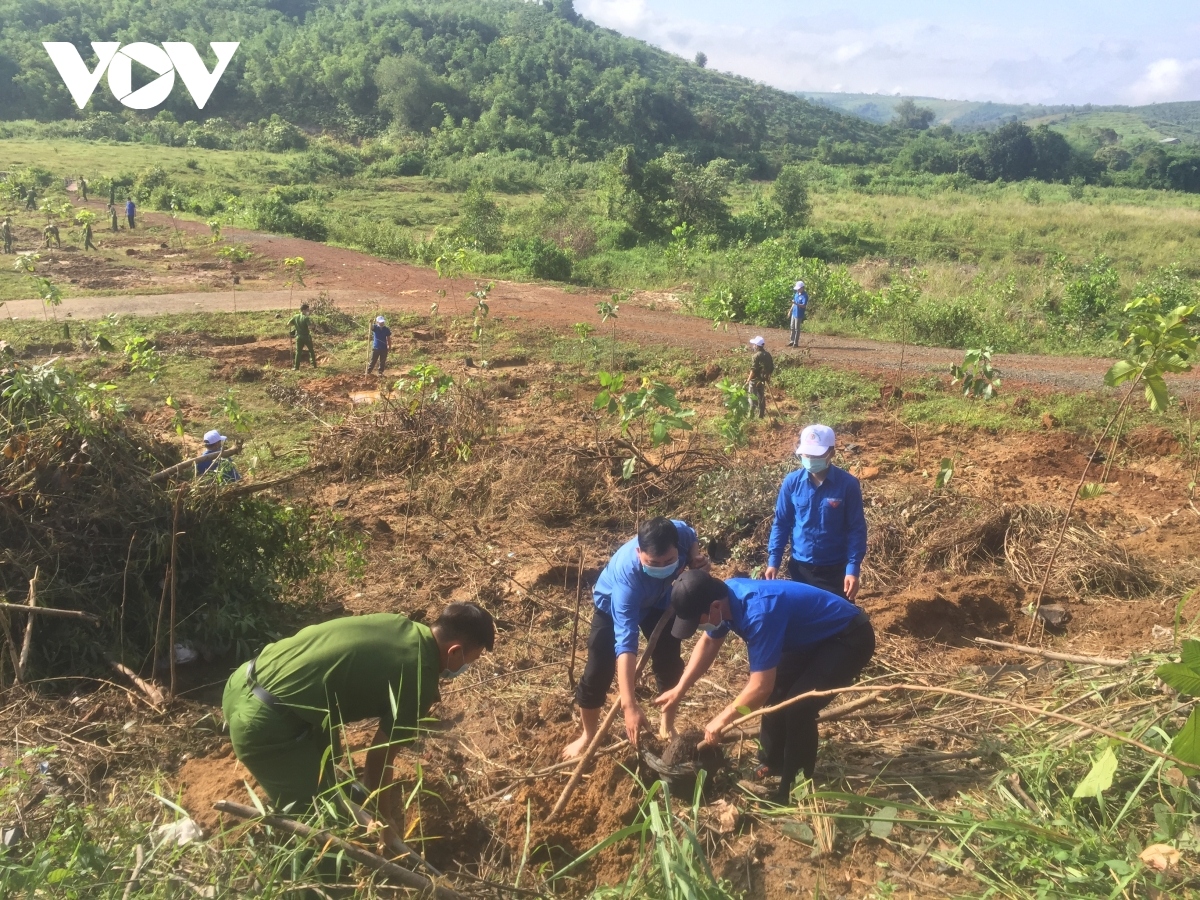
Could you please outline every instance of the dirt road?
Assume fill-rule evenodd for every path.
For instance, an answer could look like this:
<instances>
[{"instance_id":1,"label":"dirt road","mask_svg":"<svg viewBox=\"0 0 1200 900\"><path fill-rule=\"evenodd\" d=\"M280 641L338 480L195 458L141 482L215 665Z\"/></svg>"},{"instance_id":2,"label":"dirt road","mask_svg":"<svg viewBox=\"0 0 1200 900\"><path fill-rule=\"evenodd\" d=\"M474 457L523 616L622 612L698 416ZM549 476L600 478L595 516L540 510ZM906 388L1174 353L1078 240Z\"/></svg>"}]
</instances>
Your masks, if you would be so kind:
<instances>
[{"instance_id":1,"label":"dirt road","mask_svg":"<svg viewBox=\"0 0 1200 900\"><path fill-rule=\"evenodd\" d=\"M428 313L435 302L443 313L466 315L473 305L466 295L476 287L476 281L439 279L435 270L379 259L360 252L299 239L226 229L226 238L247 244L257 253L274 260L299 256L306 260L306 291L296 291L290 300L288 290L236 290L169 294L94 296L65 300L59 312L77 318L95 318L112 313L143 315L216 311L285 309L324 291L350 310ZM731 327L728 332L714 330L708 321L676 312L670 299L643 293L621 305L617 326L619 339L643 343L716 348L737 346L755 334L762 334L775 355L800 353L813 363L877 373L910 372L946 372L951 364L962 361L962 351L821 335L805 335L800 350L787 349L787 331L743 326ZM576 321L600 325L595 306L607 293L547 284L525 284L500 281L488 298L492 319L509 318L566 332ZM1023 383L1051 389L1084 390L1101 388L1111 359L1003 354L993 361L1010 387ZM41 317L43 308L38 300L8 302L2 311L19 318ZM1200 394L1200 370L1171 380L1171 389L1178 394ZM201 223L181 222L185 230L199 234L208 232ZM153 224L168 224L166 216L146 216Z\"/></svg>"}]
</instances>

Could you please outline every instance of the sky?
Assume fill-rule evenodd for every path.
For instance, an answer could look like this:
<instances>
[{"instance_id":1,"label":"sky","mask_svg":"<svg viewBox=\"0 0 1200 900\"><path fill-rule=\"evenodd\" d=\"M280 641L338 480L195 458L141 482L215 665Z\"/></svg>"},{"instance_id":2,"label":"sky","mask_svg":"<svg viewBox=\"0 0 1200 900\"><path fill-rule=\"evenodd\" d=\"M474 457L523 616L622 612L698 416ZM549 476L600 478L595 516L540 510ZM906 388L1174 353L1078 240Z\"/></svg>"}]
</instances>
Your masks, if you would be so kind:
<instances>
[{"instance_id":1,"label":"sky","mask_svg":"<svg viewBox=\"0 0 1200 900\"><path fill-rule=\"evenodd\" d=\"M785 90L859 92L1018 103L1069 104L1139 104L1200 99L1200 0L1090 0L1008 0L983 3L973 0L891 0L814 0L804 3L768 0L575 0L576 11L597 23L691 59L699 50L707 55L709 67L739 74Z\"/></svg>"}]
</instances>

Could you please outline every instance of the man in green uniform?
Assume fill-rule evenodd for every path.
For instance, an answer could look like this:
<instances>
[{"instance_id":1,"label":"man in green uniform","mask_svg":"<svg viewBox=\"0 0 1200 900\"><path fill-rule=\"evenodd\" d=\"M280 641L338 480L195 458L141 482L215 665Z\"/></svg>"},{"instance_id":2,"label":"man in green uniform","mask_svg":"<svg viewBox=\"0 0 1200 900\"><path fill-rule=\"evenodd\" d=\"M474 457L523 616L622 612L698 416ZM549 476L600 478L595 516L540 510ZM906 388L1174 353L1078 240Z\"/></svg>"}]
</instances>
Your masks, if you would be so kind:
<instances>
[{"instance_id":1,"label":"man in green uniform","mask_svg":"<svg viewBox=\"0 0 1200 900\"><path fill-rule=\"evenodd\" d=\"M50 223L43 229L44 241L44 248L49 250L52 239L57 247L61 247L61 243L58 226L54 223Z\"/></svg>"},{"instance_id":2,"label":"man in green uniform","mask_svg":"<svg viewBox=\"0 0 1200 900\"><path fill-rule=\"evenodd\" d=\"M83 202L88 202L88 184L86 180L81 178L80 181L80 185L81 197Z\"/></svg>"},{"instance_id":3,"label":"man in green uniform","mask_svg":"<svg viewBox=\"0 0 1200 900\"><path fill-rule=\"evenodd\" d=\"M383 613L339 618L302 629L292 637L270 644L253 660L237 668L227 682L222 705L235 755L255 777L276 807L304 809L320 792L334 786L332 762L326 756L332 746L334 759L339 751L335 726L378 716L380 723L367 756L363 782L370 792L381 791L389 782L384 780L399 747L418 738L420 722L439 698L438 679L455 677L494 645L495 627L491 615L473 603L450 603L430 628L398 614Z\"/></svg>"},{"instance_id":4,"label":"man in green uniform","mask_svg":"<svg viewBox=\"0 0 1200 900\"><path fill-rule=\"evenodd\" d=\"M25 210L36 210L36 191L32 186L28 191L26 198Z\"/></svg>"},{"instance_id":5,"label":"man in green uniform","mask_svg":"<svg viewBox=\"0 0 1200 900\"><path fill-rule=\"evenodd\" d=\"M3 240L3 252L11 255L14 251L13 245L14 241L14 230L12 226L11 218L6 216L0 226L0 234Z\"/></svg>"},{"instance_id":6,"label":"man in green uniform","mask_svg":"<svg viewBox=\"0 0 1200 900\"><path fill-rule=\"evenodd\" d=\"M767 385L773 373L774 367L773 357L765 349L765 338L758 336L751 339L749 344L755 350L747 385L751 395L751 418L757 409L760 418L765 417L766 398L765 394Z\"/></svg>"},{"instance_id":7,"label":"man in green uniform","mask_svg":"<svg viewBox=\"0 0 1200 900\"><path fill-rule=\"evenodd\" d=\"M98 249L93 242L93 233L91 221L84 222L83 235L85 247L85 251L89 249L94 250Z\"/></svg>"},{"instance_id":8,"label":"man in green uniform","mask_svg":"<svg viewBox=\"0 0 1200 900\"><path fill-rule=\"evenodd\" d=\"M289 320L289 325L295 342L294 363L293 369L298 371L303 352L306 348L313 368L317 367L315 351L310 331L310 319L308 315L309 307L307 303L301 303L300 311Z\"/></svg>"}]
</instances>

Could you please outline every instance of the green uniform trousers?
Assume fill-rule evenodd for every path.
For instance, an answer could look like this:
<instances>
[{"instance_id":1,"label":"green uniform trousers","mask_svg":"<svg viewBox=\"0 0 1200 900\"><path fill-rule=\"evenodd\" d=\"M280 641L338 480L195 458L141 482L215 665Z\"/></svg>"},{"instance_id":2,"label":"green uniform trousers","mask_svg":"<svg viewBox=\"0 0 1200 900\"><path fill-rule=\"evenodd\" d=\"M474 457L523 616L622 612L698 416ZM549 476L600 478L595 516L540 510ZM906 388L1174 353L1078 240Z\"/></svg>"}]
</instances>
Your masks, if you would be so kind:
<instances>
[{"instance_id":1,"label":"green uniform trousers","mask_svg":"<svg viewBox=\"0 0 1200 900\"><path fill-rule=\"evenodd\" d=\"M311 337L302 338L298 336L295 340L294 369L298 369L305 350L307 350L312 366L317 368L317 363L314 345Z\"/></svg>"},{"instance_id":2,"label":"green uniform trousers","mask_svg":"<svg viewBox=\"0 0 1200 900\"><path fill-rule=\"evenodd\" d=\"M276 807L282 809L292 805L293 811L303 811L317 794L333 785L333 739L329 733L304 721L288 710L270 706L255 696L247 679L248 663L244 663L230 676L224 692L222 706L235 754L253 775Z\"/></svg>"}]
</instances>

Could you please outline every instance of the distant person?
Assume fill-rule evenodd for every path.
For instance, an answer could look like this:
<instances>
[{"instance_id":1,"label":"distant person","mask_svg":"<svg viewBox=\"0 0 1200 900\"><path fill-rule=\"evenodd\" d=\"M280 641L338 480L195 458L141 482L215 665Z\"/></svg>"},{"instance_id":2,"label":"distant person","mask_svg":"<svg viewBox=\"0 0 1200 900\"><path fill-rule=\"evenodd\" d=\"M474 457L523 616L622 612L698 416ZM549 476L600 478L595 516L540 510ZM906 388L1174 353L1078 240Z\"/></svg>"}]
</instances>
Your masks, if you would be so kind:
<instances>
[{"instance_id":1,"label":"distant person","mask_svg":"<svg viewBox=\"0 0 1200 900\"><path fill-rule=\"evenodd\" d=\"M795 285L790 314L790 338L788 347L798 347L799 338L802 325L806 317L806 310L809 298L803 281L797 281Z\"/></svg>"},{"instance_id":2,"label":"distant person","mask_svg":"<svg viewBox=\"0 0 1200 900\"><path fill-rule=\"evenodd\" d=\"M34 210L37 208L36 197L36 192L34 188L30 187L27 193L25 207L26 210Z\"/></svg>"},{"instance_id":3,"label":"distant person","mask_svg":"<svg viewBox=\"0 0 1200 900\"><path fill-rule=\"evenodd\" d=\"M12 254L14 251L14 232L11 217L6 216L0 226L0 235L3 241L3 250L4 254Z\"/></svg>"},{"instance_id":4,"label":"distant person","mask_svg":"<svg viewBox=\"0 0 1200 900\"><path fill-rule=\"evenodd\" d=\"M117 233L119 230L119 217L115 205L110 203L108 207L108 211L110 220L110 229L112 233Z\"/></svg>"},{"instance_id":5,"label":"distant person","mask_svg":"<svg viewBox=\"0 0 1200 900\"><path fill-rule=\"evenodd\" d=\"M374 367L378 362L378 373L382 377L391 345L391 330L387 327L386 318L382 315L378 315L371 326L371 355L367 371L368 375L372 373Z\"/></svg>"},{"instance_id":6,"label":"distant person","mask_svg":"<svg viewBox=\"0 0 1200 900\"><path fill-rule=\"evenodd\" d=\"M89 249L94 250L98 249L93 242L93 229L90 221L85 221L83 228L83 233L84 247L85 251Z\"/></svg>"},{"instance_id":7,"label":"distant person","mask_svg":"<svg viewBox=\"0 0 1200 900\"><path fill-rule=\"evenodd\" d=\"M125 208L125 211L129 229L133 230L135 226L136 206L132 198L128 198Z\"/></svg>"},{"instance_id":8,"label":"distant person","mask_svg":"<svg viewBox=\"0 0 1200 900\"><path fill-rule=\"evenodd\" d=\"M768 546L766 579L776 579L790 539L791 555L787 571L791 579L830 591L853 603L859 591L861 567L867 548L867 528L860 484L857 478L832 463L837 439L830 427L817 424L803 428L795 455L800 458L802 468L784 477L778 496Z\"/></svg>"},{"instance_id":9,"label":"distant person","mask_svg":"<svg viewBox=\"0 0 1200 900\"><path fill-rule=\"evenodd\" d=\"M88 202L88 184L86 179L80 179L80 186L81 198L84 203Z\"/></svg>"},{"instance_id":10,"label":"distant person","mask_svg":"<svg viewBox=\"0 0 1200 900\"><path fill-rule=\"evenodd\" d=\"M202 455L195 464L197 478L211 472L219 483L223 484L236 482L240 480L240 475L232 461L228 458L221 455L227 438L215 429L204 434Z\"/></svg>"},{"instance_id":11,"label":"distant person","mask_svg":"<svg viewBox=\"0 0 1200 900\"><path fill-rule=\"evenodd\" d=\"M55 246L61 248L61 243L58 225L52 222L46 225L43 230L44 242L44 249L50 249L52 239Z\"/></svg>"},{"instance_id":12,"label":"distant person","mask_svg":"<svg viewBox=\"0 0 1200 900\"><path fill-rule=\"evenodd\" d=\"M691 636L699 626L704 630L677 685L654 700L666 712L676 710L686 693L711 667L730 631L746 643L749 677L742 691L705 725L705 742L716 743L726 727L743 714L815 690L828 690L851 685L874 656L875 635L867 614L833 593L795 582L733 578L723 581L703 572L685 572L672 590L672 608L676 617L671 634L680 641ZM805 700L761 718L758 778L777 774L781 780L772 800L786 806L797 774L813 779L819 743L818 713L835 698L828 696Z\"/></svg>"},{"instance_id":13,"label":"distant person","mask_svg":"<svg viewBox=\"0 0 1200 900\"><path fill-rule=\"evenodd\" d=\"M416 740L433 704L439 700L439 679L454 678L494 646L496 629L492 615L474 603L455 602L446 606L431 627L393 612L341 617L311 625L290 636L267 645L255 658L234 670L224 689L222 707L234 753L258 781L274 806L299 815L309 808L317 795L337 784L334 767L339 755L339 725L370 719L379 720L359 777L372 795L392 785L392 764L399 748ZM397 808L394 800L379 803L386 819L386 807Z\"/></svg>"},{"instance_id":14,"label":"distant person","mask_svg":"<svg viewBox=\"0 0 1200 900\"><path fill-rule=\"evenodd\" d=\"M640 631L649 638L662 617L673 615L669 608L671 584L686 567L708 570L710 562L700 548L696 532L684 522L660 517L643 521L636 536L621 546L613 555L598 578L593 593L594 607L585 668L575 691L584 732L561 752L564 760L581 755L596 734L607 693L616 674L628 739L636 746L641 731L649 726L636 697L635 675ZM660 694L675 685L683 668L679 640L671 637L669 629L662 632L650 658ZM664 737L674 731L674 708L664 715L660 732Z\"/></svg>"},{"instance_id":15,"label":"distant person","mask_svg":"<svg viewBox=\"0 0 1200 900\"><path fill-rule=\"evenodd\" d=\"M751 396L750 413L752 418L756 410L760 418L765 417L766 401L766 389L774 370L773 356L765 350L765 339L759 335L749 340L750 347L754 349L747 386Z\"/></svg>"},{"instance_id":16,"label":"distant person","mask_svg":"<svg viewBox=\"0 0 1200 900\"><path fill-rule=\"evenodd\" d=\"M306 348L313 368L317 367L316 355L310 329L311 321L308 315L309 307L308 303L302 303L298 313L289 320L289 324L294 341L294 371L299 369L303 353Z\"/></svg>"}]
</instances>

